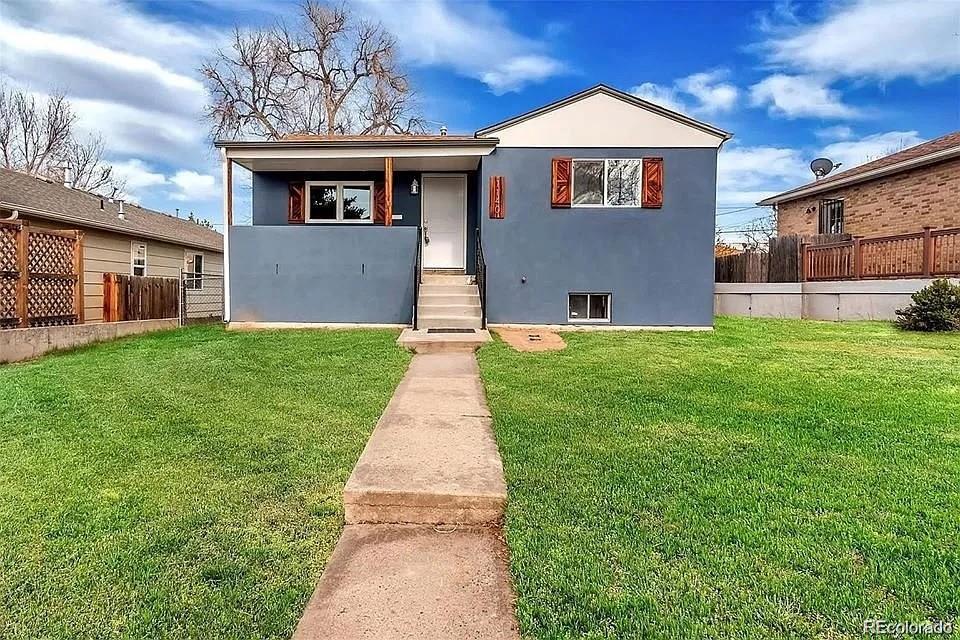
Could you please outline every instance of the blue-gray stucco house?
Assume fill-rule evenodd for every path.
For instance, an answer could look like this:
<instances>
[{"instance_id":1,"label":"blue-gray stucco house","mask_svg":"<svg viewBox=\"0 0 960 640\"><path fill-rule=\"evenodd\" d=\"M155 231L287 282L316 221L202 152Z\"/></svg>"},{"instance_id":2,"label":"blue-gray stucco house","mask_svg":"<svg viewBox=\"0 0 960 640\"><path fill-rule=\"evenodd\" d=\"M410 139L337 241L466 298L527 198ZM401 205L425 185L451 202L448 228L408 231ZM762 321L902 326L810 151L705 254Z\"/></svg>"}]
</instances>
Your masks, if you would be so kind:
<instances>
[{"instance_id":1,"label":"blue-gray stucco house","mask_svg":"<svg viewBox=\"0 0 960 640\"><path fill-rule=\"evenodd\" d=\"M355 324L448 327L531 325L593 327L711 327L713 320L713 251L718 149L731 135L719 129L602 85L464 136L444 135L393 136L290 136L279 141L217 142L224 160L226 239L226 320L231 323L336 325ZM232 225L232 167L235 162L252 171L252 225Z\"/></svg>"}]
</instances>

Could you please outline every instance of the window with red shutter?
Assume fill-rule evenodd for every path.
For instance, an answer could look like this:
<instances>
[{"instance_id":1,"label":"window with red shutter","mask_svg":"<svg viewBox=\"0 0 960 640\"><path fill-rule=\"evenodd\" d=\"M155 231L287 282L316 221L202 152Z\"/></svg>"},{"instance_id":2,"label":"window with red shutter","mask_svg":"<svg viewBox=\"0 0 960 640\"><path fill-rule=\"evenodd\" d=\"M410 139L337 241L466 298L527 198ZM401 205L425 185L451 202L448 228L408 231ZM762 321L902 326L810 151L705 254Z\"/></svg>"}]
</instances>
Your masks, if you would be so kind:
<instances>
[{"instance_id":1,"label":"window with red shutter","mask_svg":"<svg viewBox=\"0 0 960 640\"><path fill-rule=\"evenodd\" d=\"M304 223L304 194L305 188L304 183L289 183L288 212L288 224L300 224Z\"/></svg>"},{"instance_id":2,"label":"window with red shutter","mask_svg":"<svg viewBox=\"0 0 960 640\"><path fill-rule=\"evenodd\" d=\"M503 219L505 216L505 203L504 182L505 180L503 176L491 176L489 188L489 217L492 219Z\"/></svg>"},{"instance_id":3,"label":"window with red shutter","mask_svg":"<svg viewBox=\"0 0 960 640\"><path fill-rule=\"evenodd\" d=\"M551 208L569 208L571 205L571 188L572 158L557 157L552 159L551 198Z\"/></svg>"},{"instance_id":4,"label":"window with red shutter","mask_svg":"<svg viewBox=\"0 0 960 640\"><path fill-rule=\"evenodd\" d=\"M663 204L663 159L654 157L643 158L642 181L642 191L641 206L644 208L661 208Z\"/></svg>"}]
</instances>

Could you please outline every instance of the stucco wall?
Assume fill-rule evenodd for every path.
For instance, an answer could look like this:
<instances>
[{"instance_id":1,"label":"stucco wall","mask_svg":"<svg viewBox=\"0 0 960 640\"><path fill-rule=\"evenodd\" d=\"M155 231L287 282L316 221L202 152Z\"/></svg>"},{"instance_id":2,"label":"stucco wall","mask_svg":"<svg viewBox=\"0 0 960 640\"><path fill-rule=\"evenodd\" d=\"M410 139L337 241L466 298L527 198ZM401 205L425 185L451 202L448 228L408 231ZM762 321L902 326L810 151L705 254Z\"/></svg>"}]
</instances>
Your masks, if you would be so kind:
<instances>
[{"instance_id":1,"label":"stucco wall","mask_svg":"<svg viewBox=\"0 0 960 640\"><path fill-rule=\"evenodd\" d=\"M780 204L778 208L778 235L811 235L817 233L819 200L844 198L844 232L862 236L879 236L918 232L925 226L940 228L960 227L960 159L955 159L867 182Z\"/></svg>"},{"instance_id":2,"label":"stucco wall","mask_svg":"<svg viewBox=\"0 0 960 640\"><path fill-rule=\"evenodd\" d=\"M413 278L416 250L416 229L412 227L395 227L348 225L283 225L230 227L230 286L231 322L292 322L409 324L412 318Z\"/></svg>"},{"instance_id":3,"label":"stucco wall","mask_svg":"<svg viewBox=\"0 0 960 640\"><path fill-rule=\"evenodd\" d=\"M485 188L491 175L505 175L506 214L503 220L490 220L486 198L481 198L481 234L488 270L488 322L496 323L567 324L567 297L569 292L611 292L611 323L625 325L711 326L713 317L714 221L716 191L716 150L710 148L582 149L560 148L499 148L483 160L480 184ZM551 158L558 156L590 158L624 158L654 156L664 157L664 206L660 209L620 208L550 208Z\"/></svg>"},{"instance_id":4,"label":"stucco wall","mask_svg":"<svg viewBox=\"0 0 960 640\"><path fill-rule=\"evenodd\" d=\"M287 225L287 206L290 182L319 181L327 180L334 181L352 180L376 182L383 179L383 172L259 172L253 174L253 190L252 205L254 225ZM421 198L423 191L422 173L397 171L394 175L393 201L393 213L402 217L391 222L395 226L419 226L421 222ZM467 173L467 273L475 274L475 234L479 205L478 172L471 171L454 173ZM417 194L410 194L410 186L413 179L417 180L420 188ZM358 223L354 226L365 226L367 223Z\"/></svg>"}]
</instances>

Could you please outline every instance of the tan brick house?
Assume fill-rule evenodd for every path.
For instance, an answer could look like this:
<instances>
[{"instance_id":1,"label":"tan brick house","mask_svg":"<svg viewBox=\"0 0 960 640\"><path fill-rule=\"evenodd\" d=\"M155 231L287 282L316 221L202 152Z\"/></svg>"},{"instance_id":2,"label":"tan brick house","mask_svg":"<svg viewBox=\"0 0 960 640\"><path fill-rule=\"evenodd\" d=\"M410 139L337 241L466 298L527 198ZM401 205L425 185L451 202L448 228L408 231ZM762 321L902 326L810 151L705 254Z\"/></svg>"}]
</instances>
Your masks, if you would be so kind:
<instances>
[{"instance_id":1,"label":"tan brick house","mask_svg":"<svg viewBox=\"0 0 960 640\"><path fill-rule=\"evenodd\" d=\"M772 206L776 209L778 235L811 235L823 233L845 233L857 236L881 236L920 232L924 227L943 228L960 227L960 130L771 197L756 203L762 206Z\"/></svg>"}]
</instances>

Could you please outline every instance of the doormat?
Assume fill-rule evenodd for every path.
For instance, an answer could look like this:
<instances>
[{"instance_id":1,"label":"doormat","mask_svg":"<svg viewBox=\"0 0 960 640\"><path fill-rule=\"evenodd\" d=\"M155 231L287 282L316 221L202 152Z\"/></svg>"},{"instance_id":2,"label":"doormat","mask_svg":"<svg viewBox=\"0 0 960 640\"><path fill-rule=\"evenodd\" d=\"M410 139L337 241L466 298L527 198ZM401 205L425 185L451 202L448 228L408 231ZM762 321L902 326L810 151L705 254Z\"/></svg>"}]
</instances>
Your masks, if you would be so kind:
<instances>
[{"instance_id":1,"label":"doormat","mask_svg":"<svg viewBox=\"0 0 960 640\"><path fill-rule=\"evenodd\" d=\"M475 333L475 329L461 328L431 328L427 329L427 334L442 333L468 333L470 334Z\"/></svg>"},{"instance_id":2,"label":"doormat","mask_svg":"<svg viewBox=\"0 0 960 640\"><path fill-rule=\"evenodd\" d=\"M495 331L503 341L517 351L536 352L562 350L567 345L560 335L552 331L540 329L496 329Z\"/></svg>"}]
</instances>

